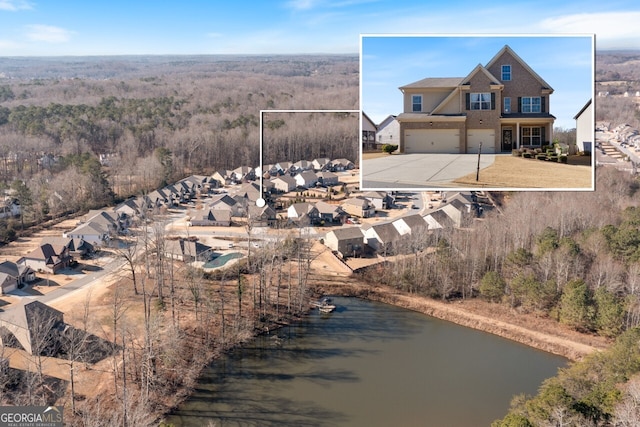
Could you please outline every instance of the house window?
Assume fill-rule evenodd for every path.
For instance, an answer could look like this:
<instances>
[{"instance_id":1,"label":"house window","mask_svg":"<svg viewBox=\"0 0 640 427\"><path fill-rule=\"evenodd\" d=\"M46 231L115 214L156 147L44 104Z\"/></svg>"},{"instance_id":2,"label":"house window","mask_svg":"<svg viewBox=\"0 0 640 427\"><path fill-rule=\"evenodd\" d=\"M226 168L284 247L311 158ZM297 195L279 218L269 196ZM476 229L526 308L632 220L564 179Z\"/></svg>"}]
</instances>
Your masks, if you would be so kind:
<instances>
[{"instance_id":1,"label":"house window","mask_svg":"<svg viewBox=\"0 0 640 427\"><path fill-rule=\"evenodd\" d=\"M509 97L505 97L504 100L504 113L511 113L511 98Z\"/></svg>"},{"instance_id":2,"label":"house window","mask_svg":"<svg viewBox=\"0 0 640 427\"><path fill-rule=\"evenodd\" d=\"M422 112L422 95L412 95L412 112Z\"/></svg>"},{"instance_id":3,"label":"house window","mask_svg":"<svg viewBox=\"0 0 640 427\"><path fill-rule=\"evenodd\" d=\"M502 81L510 81L511 79L511 66L509 65L502 65Z\"/></svg>"},{"instance_id":4,"label":"house window","mask_svg":"<svg viewBox=\"0 0 640 427\"><path fill-rule=\"evenodd\" d=\"M491 93L470 93L470 110L491 110Z\"/></svg>"},{"instance_id":5,"label":"house window","mask_svg":"<svg viewBox=\"0 0 640 427\"><path fill-rule=\"evenodd\" d=\"M534 146L540 146L542 140L541 131L541 127L530 127L526 126L522 128L522 141L521 141L523 145Z\"/></svg>"},{"instance_id":6,"label":"house window","mask_svg":"<svg viewBox=\"0 0 640 427\"><path fill-rule=\"evenodd\" d=\"M541 113L541 97L522 97L521 102L521 113Z\"/></svg>"}]
</instances>

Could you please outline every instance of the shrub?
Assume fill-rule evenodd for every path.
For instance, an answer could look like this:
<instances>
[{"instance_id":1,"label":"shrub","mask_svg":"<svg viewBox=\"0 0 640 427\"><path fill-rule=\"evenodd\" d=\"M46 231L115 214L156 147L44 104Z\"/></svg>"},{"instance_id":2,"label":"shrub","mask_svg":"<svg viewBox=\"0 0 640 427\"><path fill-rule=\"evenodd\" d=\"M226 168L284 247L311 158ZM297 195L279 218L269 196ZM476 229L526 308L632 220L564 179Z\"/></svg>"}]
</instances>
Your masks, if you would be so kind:
<instances>
[{"instance_id":1,"label":"shrub","mask_svg":"<svg viewBox=\"0 0 640 427\"><path fill-rule=\"evenodd\" d=\"M567 164L568 162L568 157L566 156L560 156L557 161L561 163Z\"/></svg>"},{"instance_id":2,"label":"shrub","mask_svg":"<svg viewBox=\"0 0 640 427\"><path fill-rule=\"evenodd\" d=\"M519 157L520 157L522 153L517 149L512 149L512 156Z\"/></svg>"},{"instance_id":3,"label":"shrub","mask_svg":"<svg viewBox=\"0 0 640 427\"><path fill-rule=\"evenodd\" d=\"M546 160L547 158L546 154L538 153L540 154L536 154L536 159L541 160Z\"/></svg>"},{"instance_id":4,"label":"shrub","mask_svg":"<svg viewBox=\"0 0 640 427\"><path fill-rule=\"evenodd\" d=\"M523 158L532 158L532 154L528 152L524 152L522 155Z\"/></svg>"},{"instance_id":5,"label":"shrub","mask_svg":"<svg viewBox=\"0 0 640 427\"><path fill-rule=\"evenodd\" d=\"M382 151L387 153L390 154L398 149L398 145L388 144L384 144L382 147Z\"/></svg>"}]
</instances>

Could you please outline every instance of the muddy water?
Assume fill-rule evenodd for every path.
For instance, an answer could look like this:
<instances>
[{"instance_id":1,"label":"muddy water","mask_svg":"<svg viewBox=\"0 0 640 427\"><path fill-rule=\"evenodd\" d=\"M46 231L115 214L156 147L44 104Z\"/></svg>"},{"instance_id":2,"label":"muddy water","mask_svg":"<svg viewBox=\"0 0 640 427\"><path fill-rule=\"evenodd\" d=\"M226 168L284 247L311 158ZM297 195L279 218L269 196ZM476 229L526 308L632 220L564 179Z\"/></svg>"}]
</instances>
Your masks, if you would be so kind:
<instances>
[{"instance_id":1,"label":"muddy water","mask_svg":"<svg viewBox=\"0 0 640 427\"><path fill-rule=\"evenodd\" d=\"M167 421L177 426L385 426L486 426L506 413L512 396L519 393L534 394L544 379L554 375L559 367L566 365L566 359L543 352L494 336L389 305L350 298L333 298L339 309L328 315L313 314L304 322L257 339L214 364L204 372L194 393Z\"/></svg>"}]
</instances>

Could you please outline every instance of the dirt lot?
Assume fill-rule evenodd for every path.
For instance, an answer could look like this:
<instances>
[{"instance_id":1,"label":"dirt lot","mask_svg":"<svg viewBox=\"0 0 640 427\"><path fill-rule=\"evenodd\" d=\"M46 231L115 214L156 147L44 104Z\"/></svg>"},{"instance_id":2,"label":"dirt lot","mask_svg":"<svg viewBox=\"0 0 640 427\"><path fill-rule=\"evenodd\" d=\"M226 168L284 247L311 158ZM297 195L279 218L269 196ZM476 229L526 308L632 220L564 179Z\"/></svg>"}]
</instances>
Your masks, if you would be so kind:
<instances>
[{"instance_id":1,"label":"dirt lot","mask_svg":"<svg viewBox=\"0 0 640 427\"><path fill-rule=\"evenodd\" d=\"M563 188L588 189L592 188L593 169L589 166L578 164L566 164L554 163L532 159L526 159L510 156L496 156L494 164L480 171L479 181L476 181L476 173L470 174L453 181L457 184L473 187L498 188ZM584 162L587 157L580 159L573 159L572 163Z\"/></svg>"}]
</instances>

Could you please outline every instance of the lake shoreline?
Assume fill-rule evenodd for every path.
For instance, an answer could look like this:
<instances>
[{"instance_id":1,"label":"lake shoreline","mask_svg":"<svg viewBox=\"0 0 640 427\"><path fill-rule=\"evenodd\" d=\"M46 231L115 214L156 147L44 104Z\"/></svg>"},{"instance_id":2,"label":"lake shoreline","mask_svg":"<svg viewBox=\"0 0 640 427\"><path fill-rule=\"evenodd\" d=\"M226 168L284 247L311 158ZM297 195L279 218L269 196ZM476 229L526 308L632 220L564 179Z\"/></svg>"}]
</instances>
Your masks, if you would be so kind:
<instances>
[{"instance_id":1,"label":"lake shoreline","mask_svg":"<svg viewBox=\"0 0 640 427\"><path fill-rule=\"evenodd\" d=\"M363 299L385 303L417 312L466 327L493 334L534 348L561 356L573 361L579 360L591 353L602 350L608 346L605 339L562 329L562 325L556 324L557 333L538 329L534 329L499 318L504 316L489 317L477 309L480 304L485 306L489 303L482 304L476 301L458 301L452 302L438 301L425 296L407 294L392 288L368 284L361 282L337 283L331 280L330 284L316 284L316 292L320 294L326 294L357 297ZM529 319L536 322L543 322L543 319L531 316L519 319L521 323ZM495 306L496 314L500 311ZM525 316L519 313L515 316Z\"/></svg>"}]
</instances>

